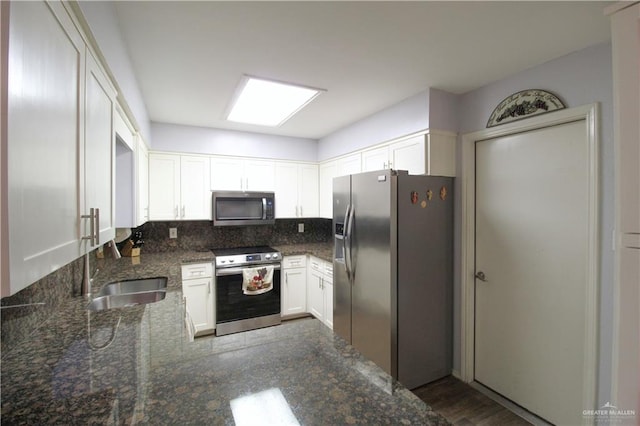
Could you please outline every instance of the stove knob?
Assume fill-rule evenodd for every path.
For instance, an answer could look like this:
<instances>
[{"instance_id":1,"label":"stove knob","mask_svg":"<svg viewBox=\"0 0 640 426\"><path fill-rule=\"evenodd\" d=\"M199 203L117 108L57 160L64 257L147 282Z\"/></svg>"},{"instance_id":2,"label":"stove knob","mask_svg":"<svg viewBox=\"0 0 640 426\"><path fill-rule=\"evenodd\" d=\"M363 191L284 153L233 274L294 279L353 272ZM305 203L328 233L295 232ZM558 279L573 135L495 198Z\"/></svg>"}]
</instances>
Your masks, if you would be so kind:
<instances>
[{"instance_id":1,"label":"stove knob","mask_svg":"<svg viewBox=\"0 0 640 426\"><path fill-rule=\"evenodd\" d=\"M229 263L234 263L234 260L229 260Z\"/></svg>"},{"instance_id":2,"label":"stove knob","mask_svg":"<svg viewBox=\"0 0 640 426\"><path fill-rule=\"evenodd\" d=\"M220 263L222 264L226 263L226 260L221 260Z\"/></svg>"},{"instance_id":3,"label":"stove knob","mask_svg":"<svg viewBox=\"0 0 640 426\"><path fill-rule=\"evenodd\" d=\"M266 254L265 256L265 260L266 258L267 260L271 258L271 255L270 254Z\"/></svg>"},{"instance_id":4,"label":"stove knob","mask_svg":"<svg viewBox=\"0 0 640 426\"><path fill-rule=\"evenodd\" d=\"M276 253L275 252L272 256L273 259L277 259L278 258L278 254Z\"/></svg>"}]
</instances>

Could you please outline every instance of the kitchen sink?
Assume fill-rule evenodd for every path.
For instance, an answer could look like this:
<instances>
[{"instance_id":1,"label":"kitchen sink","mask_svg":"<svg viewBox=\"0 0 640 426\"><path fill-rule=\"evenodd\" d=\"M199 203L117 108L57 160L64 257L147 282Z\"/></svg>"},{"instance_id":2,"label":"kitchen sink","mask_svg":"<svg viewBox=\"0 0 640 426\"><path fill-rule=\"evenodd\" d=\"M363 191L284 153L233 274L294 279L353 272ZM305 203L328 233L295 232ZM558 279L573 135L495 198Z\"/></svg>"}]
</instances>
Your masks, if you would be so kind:
<instances>
[{"instance_id":1,"label":"kitchen sink","mask_svg":"<svg viewBox=\"0 0 640 426\"><path fill-rule=\"evenodd\" d=\"M99 296L92 300L87 307L88 310L95 311L99 311L107 309L129 307L146 304L157 302L163 300L166 295L166 290L158 290L156 291L151 291L123 294L115 294Z\"/></svg>"},{"instance_id":2,"label":"kitchen sink","mask_svg":"<svg viewBox=\"0 0 640 426\"><path fill-rule=\"evenodd\" d=\"M151 292L163 290L166 290L167 286L167 277L156 277L152 278L147 278L123 280L105 284L97 295L98 296L118 295L145 292Z\"/></svg>"}]
</instances>

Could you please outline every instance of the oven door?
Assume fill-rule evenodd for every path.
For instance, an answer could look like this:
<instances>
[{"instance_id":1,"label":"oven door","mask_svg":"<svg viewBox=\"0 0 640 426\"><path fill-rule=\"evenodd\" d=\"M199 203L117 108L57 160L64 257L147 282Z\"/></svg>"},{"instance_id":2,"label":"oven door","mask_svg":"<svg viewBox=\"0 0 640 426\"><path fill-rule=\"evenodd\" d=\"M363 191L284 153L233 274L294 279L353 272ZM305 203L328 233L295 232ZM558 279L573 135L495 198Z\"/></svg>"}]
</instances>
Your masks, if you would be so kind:
<instances>
[{"instance_id":1,"label":"oven door","mask_svg":"<svg viewBox=\"0 0 640 426\"><path fill-rule=\"evenodd\" d=\"M242 288L243 280L242 268L224 268L216 270L216 324L220 324L274 315L280 316L281 312L281 271L280 264L275 264L273 275L273 289L263 294L255 295L245 295Z\"/></svg>"}]
</instances>

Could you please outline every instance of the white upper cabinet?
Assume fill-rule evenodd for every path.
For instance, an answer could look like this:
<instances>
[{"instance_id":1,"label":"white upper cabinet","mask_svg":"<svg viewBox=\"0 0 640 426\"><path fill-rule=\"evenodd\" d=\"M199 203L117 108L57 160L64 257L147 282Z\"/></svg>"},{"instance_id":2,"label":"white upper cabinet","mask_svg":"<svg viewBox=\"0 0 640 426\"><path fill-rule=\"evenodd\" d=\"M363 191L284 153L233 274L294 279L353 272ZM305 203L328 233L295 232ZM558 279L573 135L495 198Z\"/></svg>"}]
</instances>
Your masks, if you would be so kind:
<instances>
[{"instance_id":1,"label":"white upper cabinet","mask_svg":"<svg viewBox=\"0 0 640 426\"><path fill-rule=\"evenodd\" d=\"M321 163L319 166L319 216L323 218L333 219L333 214L332 208L333 204L333 180L337 175L337 161L333 160L328 162Z\"/></svg>"},{"instance_id":2,"label":"white upper cabinet","mask_svg":"<svg viewBox=\"0 0 640 426\"><path fill-rule=\"evenodd\" d=\"M212 202L211 192L209 187L210 177L210 163L208 157L190 156L182 155L180 161L180 195L181 199L180 210L180 219L185 220L212 220L211 210Z\"/></svg>"},{"instance_id":3,"label":"white upper cabinet","mask_svg":"<svg viewBox=\"0 0 640 426\"><path fill-rule=\"evenodd\" d=\"M115 104L115 91L101 68L88 50L86 55L85 122L85 139L84 192L85 196L84 205L85 216L90 214L90 209L94 209L94 220L98 239L91 241L89 251L115 237L115 137L114 126ZM84 235L90 235L91 231L90 219L84 221L85 228Z\"/></svg>"},{"instance_id":4,"label":"white upper cabinet","mask_svg":"<svg viewBox=\"0 0 640 426\"><path fill-rule=\"evenodd\" d=\"M145 223L149 220L149 155L147 147L144 141L139 134L136 138L136 161L137 165L136 170L137 195L136 200L137 207L136 208L136 226L139 226Z\"/></svg>"},{"instance_id":5,"label":"white upper cabinet","mask_svg":"<svg viewBox=\"0 0 640 426\"><path fill-rule=\"evenodd\" d=\"M368 150L362 152L362 171L365 172L378 170L382 170L391 168L390 164L389 147L387 146L377 148Z\"/></svg>"},{"instance_id":6,"label":"white upper cabinet","mask_svg":"<svg viewBox=\"0 0 640 426\"><path fill-rule=\"evenodd\" d=\"M347 175L354 174L362 172L362 156L360 152L349 155L338 159L338 176L342 176Z\"/></svg>"},{"instance_id":7,"label":"white upper cabinet","mask_svg":"<svg viewBox=\"0 0 640 426\"><path fill-rule=\"evenodd\" d=\"M209 157L158 153L150 152L149 157L149 220L211 220L211 192L209 188L210 181L209 168Z\"/></svg>"},{"instance_id":8,"label":"white upper cabinet","mask_svg":"<svg viewBox=\"0 0 640 426\"><path fill-rule=\"evenodd\" d=\"M275 171L275 210L276 218L293 218L318 217L318 166L314 164L283 162L276 162Z\"/></svg>"},{"instance_id":9,"label":"white upper cabinet","mask_svg":"<svg viewBox=\"0 0 640 426\"><path fill-rule=\"evenodd\" d=\"M10 88L7 93L7 157L8 214L9 244L9 282L2 282L2 297L13 294L75 259L115 235L113 192L114 141L113 122L115 91L85 46L83 39L62 2L12 2L9 11L8 69L6 87ZM88 218L91 208L95 214Z\"/></svg>"},{"instance_id":10,"label":"white upper cabinet","mask_svg":"<svg viewBox=\"0 0 640 426\"><path fill-rule=\"evenodd\" d=\"M211 157L211 179L210 186L211 190L248 191L273 191L275 184L275 162L267 160L248 159L237 157Z\"/></svg>"},{"instance_id":11,"label":"white upper cabinet","mask_svg":"<svg viewBox=\"0 0 640 426\"><path fill-rule=\"evenodd\" d=\"M447 176L455 176L455 156L456 134L444 132L430 132L426 134L416 136L363 151L362 156L362 172L386 169L407 170L409 174Z\"/></svg>"}]
</instances>

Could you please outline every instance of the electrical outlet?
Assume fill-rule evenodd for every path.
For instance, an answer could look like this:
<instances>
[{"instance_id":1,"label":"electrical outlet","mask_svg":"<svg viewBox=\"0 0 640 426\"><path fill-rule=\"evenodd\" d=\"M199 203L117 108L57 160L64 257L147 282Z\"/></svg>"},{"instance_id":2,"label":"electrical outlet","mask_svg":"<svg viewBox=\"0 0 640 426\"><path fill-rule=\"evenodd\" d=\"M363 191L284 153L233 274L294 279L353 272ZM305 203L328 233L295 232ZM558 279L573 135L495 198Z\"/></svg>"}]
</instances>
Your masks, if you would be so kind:
<instances>
[{"instance_id":1,"label":"electrical outlet","mask_svg":"<svg viewBox=\"0 0 640 426\"><path fill-rule=\"evenodd\" d=\"M177 228L169 228L169 238L173 239L177 238Z\"/></svg>"},{"instance_id":2,"label":"electrical outlet","mask_svg":"<svg viewBox=\"0 0 640 426\"><path fill-rule=\"evenodd\" d=\"M304 223L298 223L298 231L299 233L303 233L304 231Z\"/></svg>"}]
</instances>

